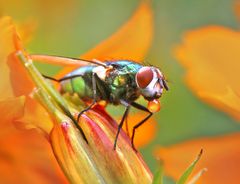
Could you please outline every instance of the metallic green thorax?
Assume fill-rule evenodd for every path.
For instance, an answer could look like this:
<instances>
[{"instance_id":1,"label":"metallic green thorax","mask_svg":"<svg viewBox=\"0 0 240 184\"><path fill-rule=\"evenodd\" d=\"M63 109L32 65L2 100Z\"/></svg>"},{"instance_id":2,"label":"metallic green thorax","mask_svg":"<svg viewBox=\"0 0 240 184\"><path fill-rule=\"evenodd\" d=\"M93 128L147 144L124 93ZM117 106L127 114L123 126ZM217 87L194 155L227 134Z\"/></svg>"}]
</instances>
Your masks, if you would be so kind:
<instances>
[{"instance_id":1,"label":"metallic green thorax","mask_svg":"<svg viewBox=\"0 0 240 184\"><path fill-rule=\"evenodd\" d=\"M97 101L104 100L110 103L119 104L121 99L129 102L135 101L138 98L140 94L135 81L135 76L138 71L142 66L136 63L128 61L117 61L115 62L108 62L105 64L113 66L113 69L106 73L106 77L104 79L100 79L96 73L96 76ZM84 100L91 101L93 98L93 91L92 78L94 69L99 66L93 65L82 67L72 72L64 77L68 77L76 75L80 75L82 76L75 77L61 82L61 92L64 93L74 94L75 92L79 97Z\"/></svg>"}]
</instances>

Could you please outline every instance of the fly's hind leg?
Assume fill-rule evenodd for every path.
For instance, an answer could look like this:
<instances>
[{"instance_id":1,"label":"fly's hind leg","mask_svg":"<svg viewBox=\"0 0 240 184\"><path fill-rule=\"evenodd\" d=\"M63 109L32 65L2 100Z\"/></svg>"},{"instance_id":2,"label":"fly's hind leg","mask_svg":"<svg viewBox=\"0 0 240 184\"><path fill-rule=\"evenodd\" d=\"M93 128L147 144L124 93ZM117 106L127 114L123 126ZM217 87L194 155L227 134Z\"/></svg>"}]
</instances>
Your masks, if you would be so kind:
<instances>
[{"instance_id":1,"label":"fly's hind leg","mask_svg":"<svg viewBox=\"0 0 240 184\"><path fill-rule=\"evenodd\" d=\"M78 77L82 77L82 75L74 75L65 77L58 79L56 79L52 77L46 76L42 74L43 77L56 82L61 82L65 80L71 80L72 82L72 79ZM88 143L87 139L82 129L79 125L78 122L80 121L78 121L80 116L78 114L77 122L76 119L71 116L73 115L70 115L70 117L73 121L75 125L79 130L83 137L86 142Z\"/></svg>"},{"instance_id":2,"label":"fly's hind leg","mask_svg":"<svg viewBox=\"0 0 240 184\"><path fill-rule=\"evenodd\" d=\"M86 108L79 113L77 118L77 122L79 122L79 120L82 114L90 109L96 104L97 100L97 96L96 81L96 73L93 73L92 76L92 80L93 96L93 102ZM84 75L73 75L65 77L60 79L56 79L52 77L47 76L42 74L43 77L51 80L57 82L61 82L65 80L69 80L73 81L71 79L78 77L82 77Z\"/></svg>"},{"instance_id":3,"label":"fly's hind leg","mask_svg":"<svg viewBox=\"0 0 240 184\"><path fill-rule=\"evenodd\" d=\"M92 81L93 95L93 102L86 108L79 113L77 119L77 121L78 123L82 114L90 109L96 104L97 100L97 94L96 79L96 73L93 73L92 76Z\"/></svg>"},{"instance_id":4,"label":"fly's hind leg","mask_svg":"<svg viewBox=\"0 0 240 184\"><path fill-rule=\"evenodd\" d=\"M41 75L45 78L59 83L66 80L70 80L77 77L81 77L84 75L73 75L65 77L58 79L48 76L47 76L43 74Z\"/></svg>"}]
</instances>

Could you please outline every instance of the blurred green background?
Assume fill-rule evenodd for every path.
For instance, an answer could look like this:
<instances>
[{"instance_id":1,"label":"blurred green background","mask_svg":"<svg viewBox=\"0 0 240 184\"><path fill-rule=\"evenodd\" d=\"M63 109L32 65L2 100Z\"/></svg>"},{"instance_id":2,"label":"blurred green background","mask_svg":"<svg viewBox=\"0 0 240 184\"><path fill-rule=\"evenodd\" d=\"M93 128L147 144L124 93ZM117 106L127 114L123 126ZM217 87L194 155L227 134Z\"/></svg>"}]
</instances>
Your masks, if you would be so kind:
<instances>
[{"instance_id":1,"label":"blurred green background","mask_svg":"<svg viewBox=\"0 0 240 184\"><path fill-rule=\"evenodd\" d=\"M170 91L163 95L161 100L162 106L162 110L153 116L158 122L158 131L156 139L141 150L147 163L154 172L158 164L153 156L153 151L156 146L162 146L174 144L189 139L223 134L240 130L240 126L236 122L226 115L201 102L198 98L194 96L190 90L184 83L184 70L174 58L173 54L173 49L177 44L181 43L182 34L187 31L209 25L221 25L237 29L238 25L233 9L234 0L152 0L152 8L154 13L155 33L153 43L145 60L154 65L160 67L169 80ZM7 2L1 2L0 10L4 14L13 16L14 20L21 21L31 18L39 23L36 32L27 48L31 53L78 57L115 32L133 13L140 2L139 0L120 0L116 1L108 0L68 0L59 1L35 0L25 0L19 1L15 0L11 0ZM42 64L38 64L39 69L45 73L51 75L56 73L60 68L54 68ZM124 112L120 110L116 112L116 108L109 113L115 115L119 115Z\"/></svg>"}]
</instances>

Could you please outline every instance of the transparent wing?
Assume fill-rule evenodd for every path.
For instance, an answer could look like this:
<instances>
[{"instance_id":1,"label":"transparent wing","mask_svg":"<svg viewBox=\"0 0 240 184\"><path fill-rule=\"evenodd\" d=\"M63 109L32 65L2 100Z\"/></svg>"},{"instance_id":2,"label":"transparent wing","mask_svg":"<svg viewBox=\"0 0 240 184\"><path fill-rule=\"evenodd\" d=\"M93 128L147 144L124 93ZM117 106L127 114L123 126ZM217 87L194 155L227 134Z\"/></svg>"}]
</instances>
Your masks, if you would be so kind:
<instances>
[{"instance_id":1,"label":"transparent wing","mask_svg":"<svg viewBox=\"0 0 240 184\"><path fill-rule=\"evenodd\" d=\"M68 73L80 67L88 65L93 64L101 66L106 67L106 64L100 61L95 59L91 60L80 59L76 58L72 58L59 56L43 55L30 55L30 56L33 61L37 61L43 63L45 63L53 65L63 66L65 68L61 71L54 77L59 78L60 78L64 76Z\"/></svg>"},{"instance_id":2,"label":"transparent wing","mask_svg":"<svg viewBox=\"0 0 240 184\"><path fill-rule=\"evenodd\" d=\"M45 55L31 55L29 56L33 59L31 60L42 62L40 63L54 64L52 65L69 66L78 67L85 66L91 64L93 64L100 65L105 67L106 65L100 61L95 59L91 60L80 59L76 58L72 58L59 56Z\"/></svg>"}]
</instances>

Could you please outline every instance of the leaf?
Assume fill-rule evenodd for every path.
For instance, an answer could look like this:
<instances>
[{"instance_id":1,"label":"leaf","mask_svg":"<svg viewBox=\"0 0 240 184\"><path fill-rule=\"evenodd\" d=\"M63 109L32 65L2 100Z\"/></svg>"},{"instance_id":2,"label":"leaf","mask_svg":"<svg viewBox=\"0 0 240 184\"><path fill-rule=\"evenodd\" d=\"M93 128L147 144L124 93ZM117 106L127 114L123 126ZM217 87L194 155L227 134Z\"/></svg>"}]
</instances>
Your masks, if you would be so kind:
<instances>
[{"instance_id":1,"label":"leaf","mask_svg":"<svg viewBox=\"0 0 240 184\"><path fill-rule=\"evenodd\" d=\"M204 150L204 157L201 158L201 162L198 162L192 174L193 175L197 174L196 170L198 171L206 167L208 170L207 174L206 174L197 181L198 184L218 184L235 183L240 180L239 172L240 168L240 147L239 149L240 141L240 133L228 133L230 134L220 136L199 138L190 140L167 147L163 148L163 147L157 149L155 155L163 160L165 173L176 181L179 179L182 173L189 164L187 159L195 157L195 152L201 148L205 149Z\"/></svg>"},{"instance_id":2,"label":"leaf","mask_svg":"<svg viewBox=\"0 0 240 184\"><path fill-rule=\"evenodd\" d=\"M201 156L203 152L202 148L198 156L197 157L185 171L178 181L177 182L176 184L185 184L188 178L192 172L195 166L201 157Z\"/></svg>"},{"instance_id":3,"label":"leaf","mask_svg":"<svg viewBox=\"0 0 240 184\"><path fill-rule=\"evenodd\" d=\"M200 170L197 174L193 176L189 182L186 184L195 184L200 178L203 174L204 173L208 170L205 168L204 168Z\"/></svg>"},{"instance_id":4,"label":"leaf","mask_svg":"<svg viewBox=\"0 0 240 184\"><path fill-rule=\"evenodd\" d=\"M159 167L157 171L154 175L152 184L163 184L163 172L164 174L163 164L161 163L160 162Z\"/></svg>"}]
</instances>

